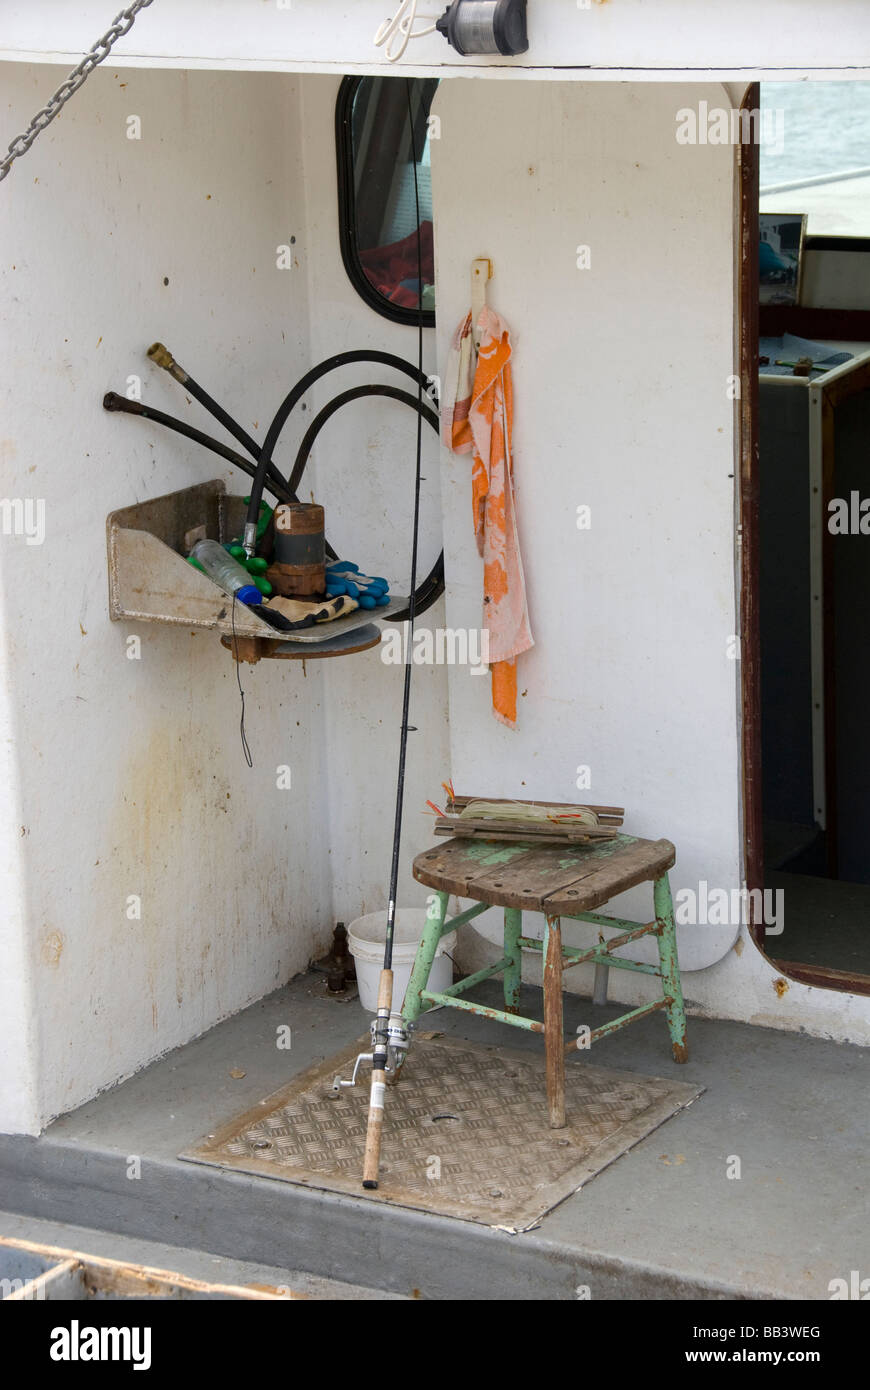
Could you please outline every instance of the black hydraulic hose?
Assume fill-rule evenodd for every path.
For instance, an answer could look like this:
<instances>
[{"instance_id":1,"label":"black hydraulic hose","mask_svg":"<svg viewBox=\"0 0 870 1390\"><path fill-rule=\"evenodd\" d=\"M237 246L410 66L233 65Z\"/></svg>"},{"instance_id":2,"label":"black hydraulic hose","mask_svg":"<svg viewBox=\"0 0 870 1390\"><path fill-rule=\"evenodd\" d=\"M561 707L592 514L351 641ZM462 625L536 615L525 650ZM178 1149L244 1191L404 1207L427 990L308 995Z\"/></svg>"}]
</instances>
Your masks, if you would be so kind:
<instances>
[{"instance_id":1,"label":"black hydraulic hose","mask_svg":"<svg viewBox=\"0 0 870 1390\"><path fill-rule=\"evenodd\" d=\"M298 491L301 477L311 450L318 434L329 418L346 404L361 397L372 396L394 399L409 405L420 413L438 434L439 420L437 414L416 397L396 387L387 384L373 383L348 389L336 396L324 406L311 423L300 445L288 483L289 488L293 491Z\"/></svg>"},{"instance_id":2,"label":"black hydraulic hose","mask_svg":"<svg viewBox=\"0 0 870 1390\"><path fill-rule=\"evenodd\" d=\"M300 445L288 485L292 491L297 492L310 453L321 430L330 418L343 406L354 400L367 396L387 397L409 405L418 412L418 430L425 419L438 434L439 430L438 415L422 401L422 382L419 384L421 395L415 396L396 387L384 384L371 384L351 388L333 398L312 421ZM407 608L388 617L392 624L411 618L412 609L417 614L425 612L444 590L443 550L431 571L412 594ZM416 569L416 548L413 557L412 590Z\"/></svg>"},{"instance_id":3,"label":"black hydraulic hose","mask_svg":"<svg viewBox=\"0 0 870 1390\"><path fill-rule=\"evenodd\" d=\"M125 413L151 420L197 443L231 463L251 477L255 474L254 464L220 442L192 426L163 412L110 391L103 397L103 406L107 411ZM444 591L443 551L424 581L417 587L416 613L425 612ZM294 468L294 476L300 478L316 435L337 407L332 401L312 424L299 451ZM365 394L390 395L417 407L417 400L408 393L396 392L396 388L378 386L354 388L353 398ZM298 502L295 489L286 484L280 492L270 481L269 488L281 502ZM406 620L410 611L406 608L390 616L389 621L398 623ZM431 410L423 406L424 417L437 429L437 418ZM327 540L326 552L330 559L340 558ZM336 398L342 405L345 399Z\"/></svg>"},{"instance_id":4,"label":"black hydraulic hose","mask_svg":"<svg viewBox=\"0 0 870 1390\"><path fill-rule=\"evenodd\" d=\"M140 401L132 400L109 391L103 398L103 406L107 411L125 413L142 417L159 424L203 446L231 463L253 478L256 471L254 464L228 447L192 426L165 413L145 405ZM282 481L281 486L270 478L268 488L282 502L294 502L298 500L287 484Z\"/></svg>"},{"instance_id":5,"label":"black hydraulic hose","mask_svg":"<svg viewBox=\"0 0 870 1390\"><path fill-rule=\"evenodd\" d=\"M368 395L388 397L412 406L438 432L438 417L432 409L410 394L388 385L374 384L350 389L334 398L313 420L298 450L290 482L279 485L270 478L268 488L280 502L290 503L298 500L297 491L309 454L322 427L336 411L349 401ZM204 447L232 464L253 478L256 472L255 465L225 445L187 423L143 403L108 391L103 399L103 406L107 411L139 416L161 425ZM415 613L421 614L429 609L444 591L444 568L442 551L429 573L416 589ZM410 606L390 615L389 622L400 623L410 618ZM326 552L331 560L339 557L327 540Z\"/></svg>"},{"instance_id":6,"label":"black hydraulic hose","mask_svg":"<svg viewBox=\"0 0 870 1390\"><path fill-rule=\"evenodd\" d=\"M212 415L251 455L255 463L259 463L262 448L227 411L177 362L167 348L161 342L155 342L147 351L148 358L167 373L193 395ZM286 487L286 480L267 455L267 477Z\"/></svg>"},{"instance_id":7,"label":"black hydraulic hose","mask_svg":"<svg viewBox=\"0 0 870 1390\"><path fill-rule=\"evenodd\" d=\"M377 363L393 367L411 377L423 390L428 388L428 379L420 368L395 355L375 350L353 350L327 358L304 375L284 399L269 427L261 450L246 520L245 533L245 545L253 546L266 474L266 462L270 460L289 414L311 385L331 371L356 362Z\"/></svg>"}]
</instances>

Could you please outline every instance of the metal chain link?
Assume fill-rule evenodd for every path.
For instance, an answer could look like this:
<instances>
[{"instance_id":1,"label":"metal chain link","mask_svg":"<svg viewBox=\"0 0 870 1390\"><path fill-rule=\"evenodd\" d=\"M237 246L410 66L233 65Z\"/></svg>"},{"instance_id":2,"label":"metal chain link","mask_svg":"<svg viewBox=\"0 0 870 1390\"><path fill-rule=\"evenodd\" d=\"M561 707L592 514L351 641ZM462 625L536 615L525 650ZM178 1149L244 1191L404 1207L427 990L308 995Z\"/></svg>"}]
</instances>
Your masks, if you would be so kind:
<instances>
[{"instance_id":1,"label":"metal chain link","mask_svg":"<svg viewBox=\"0 0 870 1390\"><path fill-rule=\"evenodd\" d=\"M6 155L0 163L0 182L6 177L14 160L27 152L37 137L50 123L86 80L95 67L105 60L117 40L129 32L139 11L151 4L154 0L134 0L131 4L117 15L108 30L92 47L77 66L68 76L42 109L36 114L25 132L15 137L8 147Z\"/></svg>"}]
</instances>

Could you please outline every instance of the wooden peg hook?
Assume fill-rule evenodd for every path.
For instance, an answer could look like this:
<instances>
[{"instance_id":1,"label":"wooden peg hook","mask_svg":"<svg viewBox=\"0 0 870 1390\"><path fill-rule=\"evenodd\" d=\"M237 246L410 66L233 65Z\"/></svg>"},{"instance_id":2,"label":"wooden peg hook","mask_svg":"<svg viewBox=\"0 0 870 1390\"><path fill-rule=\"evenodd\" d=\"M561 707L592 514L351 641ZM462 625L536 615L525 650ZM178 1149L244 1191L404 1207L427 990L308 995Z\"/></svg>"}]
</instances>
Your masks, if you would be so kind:
<instances>
[{"instance_id":1,"label":"wooden peg hook","mask_svg":"<svg viewBox=\"0 0 870 1390\"><path fill-rule=\"evenodd\" d=\"M488 258L478 258L472 261L471 272L471 298L472 334L475 347L479 351L481 334L478 325L480 315L487 302L487 284L493 273L492 261Z\"/></svg>"}]
</instances>

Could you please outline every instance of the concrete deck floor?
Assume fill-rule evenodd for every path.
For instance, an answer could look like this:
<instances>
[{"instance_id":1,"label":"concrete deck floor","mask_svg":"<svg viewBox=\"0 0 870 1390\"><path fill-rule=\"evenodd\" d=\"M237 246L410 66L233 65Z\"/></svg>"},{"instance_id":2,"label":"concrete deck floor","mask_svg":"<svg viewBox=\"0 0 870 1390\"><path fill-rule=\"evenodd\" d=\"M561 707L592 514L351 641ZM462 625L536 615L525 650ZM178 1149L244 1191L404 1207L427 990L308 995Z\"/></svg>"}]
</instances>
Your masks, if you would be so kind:
<instances>
[{"instance_id":1,"label":"concrete deck floor","mask_svg":"<svg viewBox=\"0 0 870 1390\"><path fill-rule=\"evenodd\" d=\"M829 1299L829 1280L869 1269L867 1050L734 1023L689 1018L690 1059L679 1078L704 1084L706 1093L544 1218L539 1228L517 1237L465 1222L178 1161L177 1152L367 1030L368 1018L358 1003L326 998L322 975L305 975L52 1125L40 1139L0 1136L0 1201L11 1212L290 1271L406 1296L439 1299L576 1299L578 1287L588 1286L592 1298ZM590 1057L599 1065L668 1077L673 1071L664 1018L653 1015L594 1045ZM453 1011L429 1014L428 1026L460 1038L536 1051L543 1057L541 1038ZM565 996L566 1032L622 1011ZM541 992L524 986L523 1012L536 1011ZM489 982L476 993L484 1002L498 1003L499 986ZM280 1026L292 1028L291 1051L275 1046ZM129 1156L141 1157L141 1178L127 1178ZM741 1159L741 1178L727 1177L731 1155Z\"/></svg>"}]
</instances>

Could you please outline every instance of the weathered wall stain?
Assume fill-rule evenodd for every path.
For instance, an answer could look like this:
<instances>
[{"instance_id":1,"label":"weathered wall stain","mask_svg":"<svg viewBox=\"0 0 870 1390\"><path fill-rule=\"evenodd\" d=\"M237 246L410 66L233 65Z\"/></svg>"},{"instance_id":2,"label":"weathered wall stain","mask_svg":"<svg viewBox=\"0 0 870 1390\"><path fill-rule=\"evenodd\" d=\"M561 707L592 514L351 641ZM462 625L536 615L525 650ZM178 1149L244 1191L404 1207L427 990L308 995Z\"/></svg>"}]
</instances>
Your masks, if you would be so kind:
<instances>
[{"instance_id":1,"label":"weathered wall stain","mask_svg":"<svg viewBox=\"0 0 870 1390\"><path fill-rule=\"evenodd\" d=\"M52 930L43 937L40 949L40 953L43 963L52 969L58 969L65 944L63 934L56 930Z\"/></svg>"}]
</instances>

